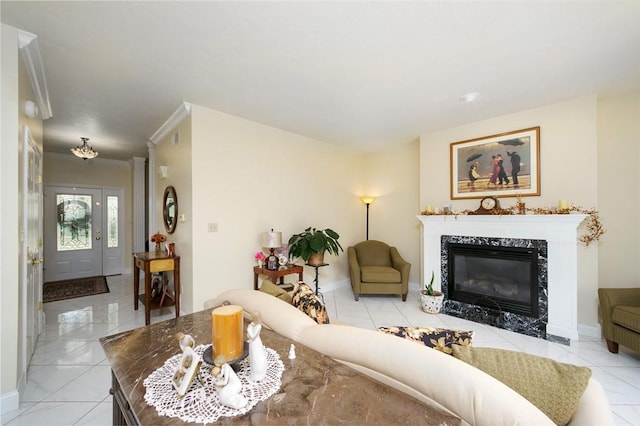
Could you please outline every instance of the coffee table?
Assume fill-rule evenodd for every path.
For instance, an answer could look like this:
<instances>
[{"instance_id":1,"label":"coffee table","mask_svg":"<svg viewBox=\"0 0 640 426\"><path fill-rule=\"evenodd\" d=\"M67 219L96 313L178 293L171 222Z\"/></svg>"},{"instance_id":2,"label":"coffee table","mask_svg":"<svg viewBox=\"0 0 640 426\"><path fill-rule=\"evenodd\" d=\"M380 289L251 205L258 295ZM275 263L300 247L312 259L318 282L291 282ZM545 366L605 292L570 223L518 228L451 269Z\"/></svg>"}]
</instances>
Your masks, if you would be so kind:
<instances>
[{"instance_id":1,"label":"coffee table","mask_svg":"<svg viewBox=\"0 0 640 426\"><path fill-rule=\"evenodd\" d=\"M276 394L254 406L250 412L242 416L221 418L219 422L223 424L265 425L300 424L396 424L401 420L403 424L454 425L460 424L459 419L381 383L377 382L334 360L263 327L261 337L264 344L278 353L286 368L282 376L282 387ZM169 358L181 352L175 335L179 332L192 335L197 344L208 344L211 339L211 309L101 338L100 342L112 369L113 425L176 425L185 423L179 419L159 416L155 408L145 402L143 381ZM290 361L287 356L292 342L296 347L296 358Z\"/></svg>"}]
</instances>

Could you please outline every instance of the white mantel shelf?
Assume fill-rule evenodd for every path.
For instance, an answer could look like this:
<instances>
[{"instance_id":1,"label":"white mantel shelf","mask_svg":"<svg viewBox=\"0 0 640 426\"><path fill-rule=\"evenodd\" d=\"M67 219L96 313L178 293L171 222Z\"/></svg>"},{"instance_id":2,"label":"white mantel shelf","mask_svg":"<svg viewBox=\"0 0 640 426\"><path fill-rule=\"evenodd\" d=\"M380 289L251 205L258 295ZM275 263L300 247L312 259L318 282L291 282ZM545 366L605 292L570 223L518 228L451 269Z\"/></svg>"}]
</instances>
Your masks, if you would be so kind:
<instances>
[{"instance_id":1,"label":"white mantel shelf","mask_svg":"<svg viewBox=\"0 0 640 426\"><path fill-rule=\"evenodd\" d=\"M548 252L548 298L549 320L546 331L550 334L570 339L578 339L577 303L578 257L578 228L588 215L580 214L568 214L528 215L422 215L416 216L422 224L423 237L422 252L422 276L423 280L434 271L436 279L434 287L439 287L441 280L441 235L447 235L504 238L533 239L547 240Z\"/></svg>"}]
</instances>

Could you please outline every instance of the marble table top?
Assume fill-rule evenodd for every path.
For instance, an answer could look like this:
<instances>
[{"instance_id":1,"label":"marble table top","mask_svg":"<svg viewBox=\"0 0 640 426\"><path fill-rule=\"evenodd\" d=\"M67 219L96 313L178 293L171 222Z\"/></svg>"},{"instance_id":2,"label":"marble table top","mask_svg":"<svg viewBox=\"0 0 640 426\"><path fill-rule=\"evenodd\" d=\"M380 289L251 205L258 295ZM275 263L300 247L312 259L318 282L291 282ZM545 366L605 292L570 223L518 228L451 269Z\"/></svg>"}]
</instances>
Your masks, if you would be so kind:
<instances>
[{"instance_id":1,"label":"marble table top","mask_svg":"<svg viewBox=\"0 0 640 426\"><path fill-rule=\"evenodd\" d=\"M230 418L221 418L218 423L223 424L256 425L280 424L295 425L369 424L373 425L388 424L459 425L460 420L403 393L371 379L332 359L263 327L261 337L264 344L278 353L285 366L281 388L275 395L259 403L246 415ZM165 425L184 424L180 419L159 416L154 408L145 402L143 380L169 358L181 352L175 335L179 332L192 335L197 345L211 343L211 310L205 310L196 313L109 336L99 339L131 410L141 424ZM296 346L296 358L292 360L287 359L291 343Z\"/></svg>"}]
</instances>

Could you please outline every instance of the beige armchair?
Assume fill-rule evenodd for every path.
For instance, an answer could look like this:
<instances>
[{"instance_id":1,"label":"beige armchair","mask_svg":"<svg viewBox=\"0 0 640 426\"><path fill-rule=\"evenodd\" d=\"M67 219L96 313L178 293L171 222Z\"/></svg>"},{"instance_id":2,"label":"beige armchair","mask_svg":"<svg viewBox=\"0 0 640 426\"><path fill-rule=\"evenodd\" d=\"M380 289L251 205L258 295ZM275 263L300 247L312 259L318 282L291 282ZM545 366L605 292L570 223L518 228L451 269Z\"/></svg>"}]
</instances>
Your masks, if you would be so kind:
<instances>
[{"instance_id":1,"label":"beige armchair","mask_svg":"<svg viewBox=\"0 0 640 426\"><path fill-rule=\"evenodd\" d=\"M361 294L400 294L405 302L408 292L408 282L411 265L402 258L395 247L391 247L384 242L373 240L367 240L350 247L347 249L351 284L356 302Z\"/></svg>"},{"instance_id":2,"label":"beige armchair","mask_svg":"<svg viewBox=\"0 0 640 426\"><path fill-rule=\"evenodd\" d=\"M620 344L640 353L640 288L600 288L598 291L602 324L602 332L607 344L609 351L613 353L618 353L618 348Z\"/></svg>"}]
</instances>

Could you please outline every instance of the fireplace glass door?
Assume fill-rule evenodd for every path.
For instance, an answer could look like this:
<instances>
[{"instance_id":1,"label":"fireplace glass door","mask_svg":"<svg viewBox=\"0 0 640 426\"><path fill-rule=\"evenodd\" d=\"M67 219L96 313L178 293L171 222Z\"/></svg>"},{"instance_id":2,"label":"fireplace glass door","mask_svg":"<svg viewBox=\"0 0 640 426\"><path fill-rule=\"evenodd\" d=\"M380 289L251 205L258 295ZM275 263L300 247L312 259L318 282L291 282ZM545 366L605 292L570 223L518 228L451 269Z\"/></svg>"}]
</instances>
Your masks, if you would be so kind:
<instances>
[{"instance_id":1,"label":"fireplace glass door","mask_svg":"<svg viewBox=\"0 0 640 426\"><path fill-rule=\"evenodd\" d=\"M501 311L511 312L534 317L538 316L537 250L533 248L503 247L450 243L448 272L449 282L449 298L470 304L483 306Z\"/></svg>"}]
</instances>

